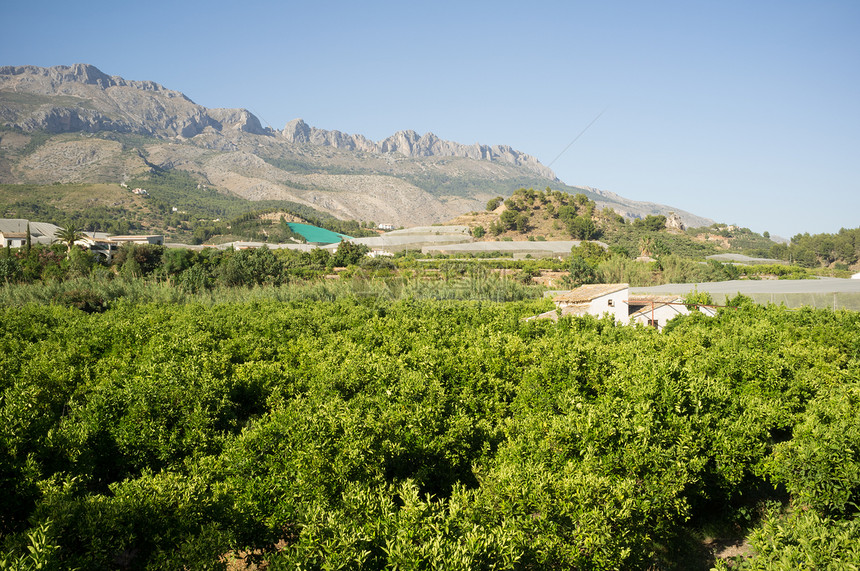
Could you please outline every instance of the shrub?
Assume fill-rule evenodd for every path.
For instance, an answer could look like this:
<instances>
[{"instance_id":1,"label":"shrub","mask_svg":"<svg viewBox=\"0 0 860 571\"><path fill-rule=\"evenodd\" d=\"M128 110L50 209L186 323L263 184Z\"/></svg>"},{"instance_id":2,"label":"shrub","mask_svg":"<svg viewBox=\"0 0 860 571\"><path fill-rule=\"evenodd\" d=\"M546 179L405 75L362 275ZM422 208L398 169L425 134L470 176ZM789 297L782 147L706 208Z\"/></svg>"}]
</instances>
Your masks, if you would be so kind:
<instances>
[{"instance_id":1,"label":"shrub","mask_svg":"<svg viewBox=\"0 0 860 571\"><path fill-rule=\"evenodd\" d=\"M64 306L76 308L87 313L102 312L105 308L105 304L104 300L99 294L94 291L86 289L75 289L62 292L57 298L57 302Z\"/></svg>"}]
</instances>

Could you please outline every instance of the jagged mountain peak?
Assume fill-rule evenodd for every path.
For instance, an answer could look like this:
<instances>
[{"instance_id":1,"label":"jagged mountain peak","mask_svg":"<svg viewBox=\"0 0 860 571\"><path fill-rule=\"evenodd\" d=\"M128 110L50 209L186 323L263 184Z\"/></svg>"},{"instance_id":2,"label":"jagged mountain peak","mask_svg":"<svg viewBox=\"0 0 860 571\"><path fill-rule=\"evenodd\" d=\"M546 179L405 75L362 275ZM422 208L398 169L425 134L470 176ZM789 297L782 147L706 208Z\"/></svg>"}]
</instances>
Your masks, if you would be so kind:
<instances>
[{"instance_id":1,"label":"jagged mountain peak","mask_svg":"<svg viewBox=\"0 0 860 571\"><path fill-rule=\"evenodd\" d=\"M149 81L132 81L106 74L93 65L80 63L72 65L44 68L33 66L0 66L0 91L37 94L45 96L72 96L82 100L78 106L66 100L35 105L8 106L0 99L3 120L8 125L27 131L46 131L50 133L114 131L150 135L162 138L192 138L205 132L207 128L219 132L225 129L259 135L278 136L291 143L333 147L339 149L379 153L398 153L408 157L450 156L490 161L522 167L542 177L556 180L554 173L535 158L505 145L466 145L441 139L432 133L419 134L413 130L402 130L379 142L374 142L359 134L354 135L310 127L302 118L289 121L281 132L263 128L258 118L246 109L208 109L197 104L180 92L170 90L157 83Z\"/></svg>"},{"instance_id":2,"label":"jagged mountain peak","mask_svg":"<svg viewBox=\"0 0 860 571\"><path fill-rule=\"evenodd\" d=\"M180 92L168 89L153 81L134 81L105 74L96 67L88 64L44 68L33 66L0 66L0 110L4 124L27 132L42 131L50 133L110 131L141 134L164 138L190 138L202 133L208 128L218 131L228 129L257 134L266 134L258 119L246 109L207 109L197 104ZM14 98L2 96L2 92L17 94ZM41 96L27 101L26 94Z\"/></svg>"},{"instance_id":3,"label":"jagged mountain peak","mask_svg":"<svg viewBox=\"0 0 860 571\"><path fill-rule=\"evenodd\" d=\"M119 76L110 76L91 64L76 63L70 66L61 65L46 68L35 66L0 66L0 78L3 78L3 89L11 88L20 92L34 92L46 94L67 92L69 87L76 84L96 87L102 90L118 87L126 87L144 91L159 92L171 97L178 97L188 102L194 103L181 92L170 90L153 81L139 81L127 80ZM12 81L17 76L19 82Z\"/></svg>"},{"instance_id":4,"label":"jagged mountain peak","mask_svg":"<svg viewBox=\"0 0 860 571\"><path fill-rule=\"evenodd\" d=\"M117 182L155 168L188 170L207 184L252 200L281 199L303 203L344 218L383 221L400 225L435 223L483 206L489 198L526 186L564 188L553 172L531 156L505 145L465 144L445 140L430 132L420 134L413 130L401 130L378 142L361 135L313 127L300 118L290 121L280 131L262 126L259 119L247 109L210 109L197 104L183 94L151 81L133 81L107 74L90 64L50 67L0 66L0 124L20 133L0 133L0 182L38 184L58 182ZM652 205L641 206L608 196L605 203L631 216L653 212ZM37 147L27 146L28 134L37 132L64 136L34 139ZM120 139L107 133L143 134L149 139ZM75 133L103 135L74 137Z\"/></svg>"},{"instance_id":5,"label":"jagged mountain peak","mask_svg":"<svg viewBox=\"0 0 860 571\"><path fill-rule=\"evenodd\" d=\"M557 178L551 169L541 164L536 158L513 149L507 145L484 145L480 144L466 145L455 142L443 140L430 131L422 135L413 130L401 130L381 141L376 142L368 139L362 135L350 135L337 130L325 130L309 126L303 119L298 118L288 122L279 134L291 143L306 144L377 153L398 153L408 157L449 156L491 161L523 167L542 177L555 181Z\"/></svg>"}]
</instances>

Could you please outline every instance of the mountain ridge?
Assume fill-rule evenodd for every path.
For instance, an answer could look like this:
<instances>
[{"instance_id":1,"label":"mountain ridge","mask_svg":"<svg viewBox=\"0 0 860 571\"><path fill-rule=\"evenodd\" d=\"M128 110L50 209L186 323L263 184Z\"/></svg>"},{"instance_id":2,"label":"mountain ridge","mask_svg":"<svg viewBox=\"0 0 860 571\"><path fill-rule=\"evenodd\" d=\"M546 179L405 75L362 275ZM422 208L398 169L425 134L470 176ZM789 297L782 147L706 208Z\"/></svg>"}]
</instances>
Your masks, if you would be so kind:
<instances>
[{"instance_id":1,"label":"mountain ridge","mask_svg":"<svg viewBox=\"0 0 860 571\"><path fill-rule=\"evenodd\" d=\"M136 81L108 75L88 63L44 68L33 66L0 66L0 144L0 183L51 184L55 182L120 182L145 175L155 169L180 169L193 174L202 183L250 200L287 200L321 209L338 217L384 222L402 226L439 223L483 206L493 195L509 195L519 187L551 187L570 192L584 192L628 218L677 211L688 225L705 225L712 221L672 207L626 199L613 194L563 185L551 170L535 158L505 145L462 144L409 130L400 131L377 143L363 136L314 128L298 118L287 123L282 131L262 126L258 118L245 108L205 108L183 94L151 81Z\"/></svg>"},{"instance_id":2,"label":"mountain ridge","mask_svg":"<svg viewBox=\"0 0 860 571\"><path fill-rule=\"evenodd\" d=\"M399 131L377 143L361 135L349 135L336 130L330 131L308 126L301 118L287 122L283 130L264 128L257 117L246 109L206 108L195 103L182 93L168 89L156 82L127 80L118 76L110 76L88 63L46 68L31 66L0 66L0 90L14 90L25 82L28 91L43 95L61 94L74 97L82 94L75 86L92 86L108 95L100 101L112 100L119 117L113 118L102 111L53 106L28 115L25 119L8 121L7 125L27 131L43 130L50 133L111 131L188 139L203 133L208 126L218 131L228 128L253 134L279 136L292 143L301 143L378 153L394 152L409 156L450 156L503 162L527 168L546 178L557 180L554 173L535 158L504 145L465 145L440 139L432 133L420 135L411 130ZM141 103L128 97L128 90L146 91L161 98L180 100L168 106L162 102L162 114L157 114L158 106L149 105L141 117L120 108L122 104ZM26 80L16 82L15 78ZM184 110L184 117L178 114Z\"/></svg>"}]
</instances>

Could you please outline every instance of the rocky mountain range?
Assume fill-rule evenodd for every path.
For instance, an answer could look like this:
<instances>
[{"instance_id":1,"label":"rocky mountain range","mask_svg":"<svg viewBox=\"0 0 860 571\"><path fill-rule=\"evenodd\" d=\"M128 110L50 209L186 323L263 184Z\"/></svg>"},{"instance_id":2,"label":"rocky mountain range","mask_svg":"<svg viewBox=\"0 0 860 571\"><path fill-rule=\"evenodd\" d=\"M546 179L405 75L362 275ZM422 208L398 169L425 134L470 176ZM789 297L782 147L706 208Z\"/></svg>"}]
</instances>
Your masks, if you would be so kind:
<instances>
[{"instance_id":1,"label":"rocky mountain range","mask_svg":"<svg viewBox=\"0 0 860 571\"><path fill-rule=\"evenodd\" d=\"M586 193L602 207L609 206L628 218L676 211L687 225L705 225L712 221L667 206L628 200L612 193L563 185L550 169L531 156L504 145L464 145L406 129L376 143L360 135L317 129L296 118L280 130L263 127L258 118L246 109L210 109L196 104L183 94L150 81L133 81L105 74L90 64L44 68L32 66L0 66L0 183L50 184L56 182L121 182L156 169L180 169L191 173L203 183L250 200L279 199L302 203L343 218L391 223L398 226L442 222L466 211L481 209L488 199L497 195L505 196L522 186Z\"/></svg>"}]
</instances>

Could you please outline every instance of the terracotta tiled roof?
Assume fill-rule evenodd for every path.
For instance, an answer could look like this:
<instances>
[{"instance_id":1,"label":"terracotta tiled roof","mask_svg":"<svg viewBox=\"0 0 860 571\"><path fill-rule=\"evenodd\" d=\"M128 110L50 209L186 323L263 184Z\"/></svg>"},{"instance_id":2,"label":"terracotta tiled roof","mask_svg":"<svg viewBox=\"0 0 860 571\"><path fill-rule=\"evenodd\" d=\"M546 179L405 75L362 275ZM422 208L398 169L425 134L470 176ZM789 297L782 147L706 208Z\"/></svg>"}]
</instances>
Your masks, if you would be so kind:
<instances>
[{"instance_id":1,"label":"terracotta tiled roof","mask_svg":"<svg viewBox=\"0 0 860 571\"><path fill-rule=\"evenodd\" d=\"M554 302L573 303L587 303L602 296L620 291L629 288L629 284L594 284L584 285L572 291L556 296L553 300Z\"/></svg>"}]
</instances>

